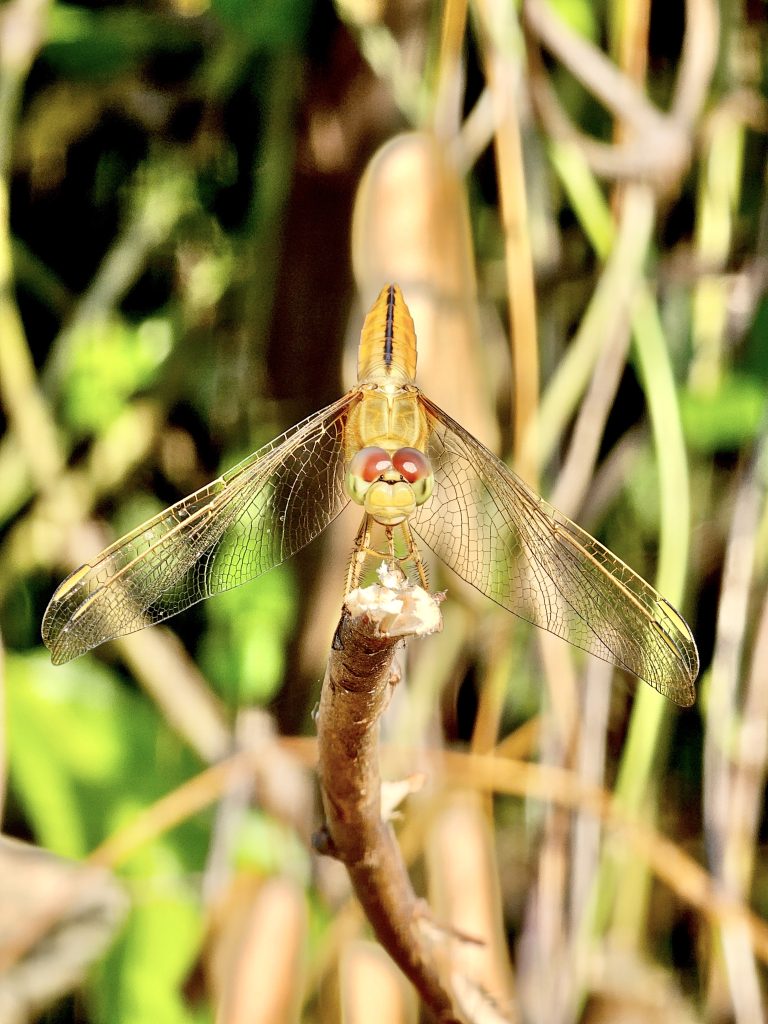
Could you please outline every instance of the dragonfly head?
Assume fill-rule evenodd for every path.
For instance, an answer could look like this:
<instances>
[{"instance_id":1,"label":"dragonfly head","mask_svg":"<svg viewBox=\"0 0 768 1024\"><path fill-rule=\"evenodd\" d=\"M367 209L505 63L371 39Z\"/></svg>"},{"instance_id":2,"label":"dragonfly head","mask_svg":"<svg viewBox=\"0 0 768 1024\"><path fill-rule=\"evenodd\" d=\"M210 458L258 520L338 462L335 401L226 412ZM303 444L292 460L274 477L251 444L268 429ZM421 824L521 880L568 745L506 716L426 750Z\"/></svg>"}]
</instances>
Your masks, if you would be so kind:
<instances>
[{"instance_id":1,"label":"dragonfly head","mask_svg":"<svg viewBox=\"0 0 768 1024\"><path fill-rule=\"evenodd\" d=\"M393 526L405 521L432 493L434 481L431 465L426 455L416 449L404 447L390 452L380 447L371 446L362 449L354 455L347 469L345 485L347 492L352 500L365 507L366 512L382 525Z\"/></svg>"}]
</instances>

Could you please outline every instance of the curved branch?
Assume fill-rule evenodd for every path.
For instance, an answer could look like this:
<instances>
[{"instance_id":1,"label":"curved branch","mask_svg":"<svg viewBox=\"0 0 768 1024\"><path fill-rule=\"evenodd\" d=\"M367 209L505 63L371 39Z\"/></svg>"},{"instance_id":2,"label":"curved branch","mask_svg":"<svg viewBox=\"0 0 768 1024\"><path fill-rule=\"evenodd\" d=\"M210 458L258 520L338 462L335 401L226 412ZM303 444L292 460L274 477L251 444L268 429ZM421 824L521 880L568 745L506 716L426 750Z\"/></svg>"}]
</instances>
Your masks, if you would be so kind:
<instances>
[{"instance_id":1,"label":"curved branch","mask_svg":"<svg viewBox=\"0 0 768 1024\"><path fill-rule=\"evenodd\" d=\"M662 191L673 191L690 163L695 123L701 111L716 61L718 37L717 9L711 0L687 0L685 34L672 107L668 114L658 110L647 97L601 50L566 26L545 0L525 0L522 17L528 37L537 41L528 48L531 74L531 94L540 116L553 136L576 143L594 171L606 177L650 180ZM562 108L537 52L537 44L544 47L560 60L597 100L629 129L626 140L615 144L603 143L580 131Z\"/></svg>"},{"instance_id":2,"label":"curved branch","mask_svg":"<svg viewBox=\"0 0 768 1024\"><path fill-rule=\"evenodd\" d=\"M441 1024L452 1024L460 1020L451 994L441 978L423 928L425 913L422 902L416 897L391 826L381 817L381 782L378 760L378 721L388 703L392 687L399 679L395 664L396 649L404 637L425 635L440 628L440 616L435 600L421 588L401 585L372 587L350 593L335 634L322 691L317 722L321 791L326 820L321 849L341 860L347 867L355 893L380 942L420 993ZM356 595L366 595L370 600L360 605Z\"/></svg>"}]
</instances>

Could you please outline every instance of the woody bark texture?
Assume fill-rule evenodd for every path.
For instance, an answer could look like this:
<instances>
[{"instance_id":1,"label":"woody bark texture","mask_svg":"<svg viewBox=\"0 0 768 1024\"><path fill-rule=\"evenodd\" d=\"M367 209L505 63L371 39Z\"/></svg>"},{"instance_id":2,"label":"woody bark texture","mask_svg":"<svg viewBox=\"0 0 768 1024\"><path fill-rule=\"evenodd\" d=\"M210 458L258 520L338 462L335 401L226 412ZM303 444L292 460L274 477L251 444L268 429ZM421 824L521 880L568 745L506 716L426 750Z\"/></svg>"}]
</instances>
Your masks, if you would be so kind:
<instances>
[{"instance_id":1,"label":"woody bark texture","mask_svg":"<svg viewBox=\"0 0 768 1024\"><path fill-rule=\"evenodd\" d=\"M425 917L424 904L415 895L392 828L381 816L381 784L378 753L379 719L389 701L392 686L399 680L394 662L396 649L405 636L421 636L440 628L440 617L435 600L422 589L405 585L393 587L370 587L350 594L337 628L323 685L317 722L321 789L329 851L346 865L355 893L380 942L416 988L441 1024L460 1021L454 1002L435 965L433 951L421 927Z\"/></svg>"}]
</instances>

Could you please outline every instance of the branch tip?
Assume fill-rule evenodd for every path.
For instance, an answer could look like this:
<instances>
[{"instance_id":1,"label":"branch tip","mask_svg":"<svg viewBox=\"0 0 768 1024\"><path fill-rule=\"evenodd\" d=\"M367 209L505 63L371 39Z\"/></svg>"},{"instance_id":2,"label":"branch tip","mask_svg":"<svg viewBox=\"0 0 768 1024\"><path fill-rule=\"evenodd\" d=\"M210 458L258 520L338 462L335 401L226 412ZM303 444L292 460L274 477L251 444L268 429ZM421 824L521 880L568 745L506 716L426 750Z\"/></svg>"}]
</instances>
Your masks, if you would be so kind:
<instances>
[{"instance_id":1,"label":"branch tip","mask_svg":"<svg viewBox=\"0 0 768 1024\"><path fill-rule=\"evenodd\" d=\"M374 624L378 635L393 638L413 636L426 636L442 630L442 618L438 606L444 595L432 595L418 585L411 584L397 567L383 562L378 572L380 582L363 588L356 588L347 595L345 606L348 613L352 618L365 617Z\"/></svg>"}]
</instances>

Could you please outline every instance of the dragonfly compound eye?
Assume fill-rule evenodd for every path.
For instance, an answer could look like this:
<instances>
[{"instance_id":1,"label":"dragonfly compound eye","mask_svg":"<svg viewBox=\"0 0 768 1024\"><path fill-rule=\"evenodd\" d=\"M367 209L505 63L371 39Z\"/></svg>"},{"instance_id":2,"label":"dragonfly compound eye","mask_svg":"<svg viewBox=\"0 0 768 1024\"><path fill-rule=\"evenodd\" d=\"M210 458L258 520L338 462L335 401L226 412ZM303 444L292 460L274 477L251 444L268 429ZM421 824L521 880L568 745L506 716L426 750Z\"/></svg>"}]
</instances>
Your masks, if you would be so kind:
<instances>
[{"instance_id":1,"label":"dragonfly compound eye","mask_svg":"<svg viewBox=\"0 0 768 1024\"><path fill-rule=\"evenodd\" d=\"M417 449L408 447L404 447L397 450L392 457L392 465L413 488L417 506L423 504L429 497L433 491L434 479L431 464L426 455Z\"/></svg>"},{"instance_id":2,"label":"dragonfly compound eye","mask_svg":"<svg viewBox=\"0 0 768 1024\"><path fill-rule=\"evenodd\" d=\"M392 469L392 462L389 453L381 447L371 446L362 449L355 454L348 465L346 476L346 490L350 497L359 504L363 503L365 493L372 482L380 478L382 474Z\"/></svg>"}]
</instances>

